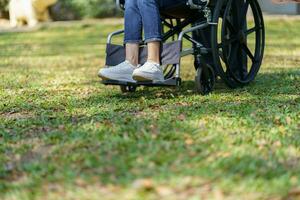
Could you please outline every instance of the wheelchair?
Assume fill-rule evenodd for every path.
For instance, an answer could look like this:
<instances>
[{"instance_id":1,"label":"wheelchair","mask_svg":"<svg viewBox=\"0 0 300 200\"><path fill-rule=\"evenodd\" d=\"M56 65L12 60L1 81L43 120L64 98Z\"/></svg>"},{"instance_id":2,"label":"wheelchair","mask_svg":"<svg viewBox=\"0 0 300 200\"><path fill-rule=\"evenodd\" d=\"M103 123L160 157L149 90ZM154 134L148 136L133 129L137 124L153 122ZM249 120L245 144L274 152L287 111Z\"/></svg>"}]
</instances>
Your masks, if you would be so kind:
<instances>
[{"instance_id":1,"label":"wheelchair","mask_svg":"<svg viewBox=\"0 0 300 200\"><path fill-rule=\"evenodd\" d=\"M161 63L164 67L165 81L152 81L131 83L114 80L103 80L102 83L106 85L119 85L123 93L135 92L138 86L174 86L176 87L181 85L181 58L188 55L193 55L194 59L194 67L196 71L195 79L196 91L203 95L208 94L213 91L216 79L220 79L224 81L226 85L232 88L242 87L252 82L255 78L260 69L263 59L265 44L265 30L263 17L258 0L187 0L185 4L175 5L167 8L160 11L163 25L163 43L161 53ZM123 34L125 30L121 30L110 33L107 40L106 57L106 66L113 66L125 61L125 50L123 45L112 44L112 39L116 36ZM140 48L140 61L142 65L146 61L147 53L146 46L142 44ZM117 6L124 10L125 0L116 0Z\"/></svg>"}]
</instances>

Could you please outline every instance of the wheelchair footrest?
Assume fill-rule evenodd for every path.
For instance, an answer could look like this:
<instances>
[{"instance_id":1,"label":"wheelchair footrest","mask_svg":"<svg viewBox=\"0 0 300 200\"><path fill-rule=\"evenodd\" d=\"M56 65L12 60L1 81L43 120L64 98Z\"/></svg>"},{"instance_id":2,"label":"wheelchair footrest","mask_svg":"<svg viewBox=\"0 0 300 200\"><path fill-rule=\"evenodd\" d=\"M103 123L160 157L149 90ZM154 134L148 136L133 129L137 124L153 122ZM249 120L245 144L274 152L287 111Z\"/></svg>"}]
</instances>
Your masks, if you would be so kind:
<instances>
[{"instance_id":1,"label":"wheelchair footrest","mask_svg":"<svg viewBox=\"0 0 300 200\"><path fill-rule=\"evenodd\" d=\"M128 82L113 80L104 80L103 79L102 84L107 85L111 85L128 86L141 86L154 87L171 86L180 86L181 84L181 78L172 78L162 81L154 81L136 82L137 83Z\"/></svg>"}]
</instances>

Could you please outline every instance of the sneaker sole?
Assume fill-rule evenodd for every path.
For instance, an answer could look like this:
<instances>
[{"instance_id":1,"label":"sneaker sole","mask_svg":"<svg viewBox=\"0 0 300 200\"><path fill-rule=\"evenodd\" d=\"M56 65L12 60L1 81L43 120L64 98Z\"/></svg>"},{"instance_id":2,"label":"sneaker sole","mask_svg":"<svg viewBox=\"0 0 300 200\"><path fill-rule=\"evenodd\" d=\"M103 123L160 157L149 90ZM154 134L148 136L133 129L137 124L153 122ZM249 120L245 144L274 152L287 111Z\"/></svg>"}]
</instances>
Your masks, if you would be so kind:
<instances>
[{"instance_id":1,"label":"sneaker sole","mask_svg":"<svg viewBox=\"0 0 300 200\"><path fill-rule=\"evenodd\" d=\"M98 74L98 77L104 80L108 80L108 78L102 75Z\"/></svg>"},{"instance_id":2,"label":"sneaker sole","mask_svg":"<svg viewBox=\"0 0 300 200\"><path fill-rule=\"evenodd\" d=\"M136 75L138 76L133 76L133 79L137 81L138 82L150 82L157 81L162 82L166 80L162 79L164 80L154 80L150 79L140 76Z\"/></svg>"},{"instance_id":3,"label":"sneaker sole","mask_svg":"<svg viewBox=\"0 0 300 200\"><path fill-rule=\"evenodd\" d=\"M134 78L133 79L137 81L143 82L144 81L154 81L150 79L147 79L147 78L140 76L136 75L132 77Z\"/></svg>"},{"instance_id":4,"label":"sneaker sole","mask_svg":"<svg viewBox=\"0 0 300 200\"><path fill-rule=\"evenodd\" d=\"M125 80L117 80L106 77L102 75L98 74L98 77L102 79L104 81L112 80L113 81L119 81L131 83L137 83L135 81Z\"/></svg>"}]
</instances>

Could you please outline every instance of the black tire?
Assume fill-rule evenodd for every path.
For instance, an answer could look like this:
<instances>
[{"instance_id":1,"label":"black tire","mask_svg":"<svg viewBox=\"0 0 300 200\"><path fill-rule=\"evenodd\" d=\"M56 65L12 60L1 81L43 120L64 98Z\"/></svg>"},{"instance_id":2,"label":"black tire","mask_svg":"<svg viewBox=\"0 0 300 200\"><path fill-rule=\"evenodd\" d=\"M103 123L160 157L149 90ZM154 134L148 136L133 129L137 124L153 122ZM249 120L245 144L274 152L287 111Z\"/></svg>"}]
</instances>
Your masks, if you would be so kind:
<instances>
[{"instance_id":1,"label":"black tire","mask_svg":"<svg viewBox=\"0 0 300 200\"><path fill-rule=\"evenodd\" d=\"M204 95L206 95L212 92L214 88L215 82L215 76L214 69L209 65L204 65L206 66L201 66L197 68L195 80L196 87L196 91L201 94Z\"/></svg>"},{"instance_id":2,"label":"black tire","mask_svg":"<svg viewBox=\"0 0 300 200\"><path fill-rule=\"evenodd\" d=\"M120 86L121 92L124 93L132 93L136 92L137 87L135 86L122 86L124 85Z\"/></svg>"},{"instance_id":3,"label":"black tire","mask_svg":"<svg viewBox=\"0 0 300 200\"><path fill-rule=\"evenodd\" d=\"M217 73L229 87L234 88L248 84L254 80L261 66L264 53L265 41L265 30L263 16L259 4L256 0L218 0L214 8L213 19L213 23L218 24L212 26L211 36L212 40L212 51L214 63ZM247 26L247 14L250 9L251 7L254 27L249 29ZM253 53L248 41L251 34L255 34L253 41Z\"/></svg>"}]
</instances>

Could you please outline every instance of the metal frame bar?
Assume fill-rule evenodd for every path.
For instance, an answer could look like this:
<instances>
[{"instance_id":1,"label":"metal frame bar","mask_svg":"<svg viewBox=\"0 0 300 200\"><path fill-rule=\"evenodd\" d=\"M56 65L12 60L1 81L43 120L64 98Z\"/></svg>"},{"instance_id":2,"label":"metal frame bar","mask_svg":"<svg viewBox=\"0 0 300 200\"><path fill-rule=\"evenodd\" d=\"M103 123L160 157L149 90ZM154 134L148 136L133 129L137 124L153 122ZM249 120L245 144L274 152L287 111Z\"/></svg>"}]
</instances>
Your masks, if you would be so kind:
<instances>
[{"instance_id":1,"label":"metal frame bar","mask_svg":"<svg viewBox=\"0 0 300 200\"><path fill-rule=\"evenodd\" d=\"M181 45L183 43L183 39L186 34L191 32L203 29L209 26L210 25L206 22L203 23L198 25L182 31L179 35L178 40L181 41ZM180 63L176 65L176 68L175 77L179 78L180 77L181 67L181 61L180 59ZM195 50L192 48L193 49L181 51L183 57L184 56L188 55L190 55L185 53L190 53L190 52L194 53ZM203 45L197 42L196 45L203 46ZM193 43L195 42L190 40L188 41L191 41Z\"/></svg>"},{"instance_id":2,"label":"metal frame bar","mask_svg":"<svg viewBox=\"0 0 300 200\"><path fill-rule=\"evenodd\" d=\"M107 40L107 44L111 44L112 40L113 37L124 33L124 30L118 30L109 34Z\"/></svg>"}]
</instances>

